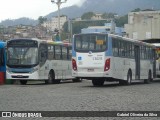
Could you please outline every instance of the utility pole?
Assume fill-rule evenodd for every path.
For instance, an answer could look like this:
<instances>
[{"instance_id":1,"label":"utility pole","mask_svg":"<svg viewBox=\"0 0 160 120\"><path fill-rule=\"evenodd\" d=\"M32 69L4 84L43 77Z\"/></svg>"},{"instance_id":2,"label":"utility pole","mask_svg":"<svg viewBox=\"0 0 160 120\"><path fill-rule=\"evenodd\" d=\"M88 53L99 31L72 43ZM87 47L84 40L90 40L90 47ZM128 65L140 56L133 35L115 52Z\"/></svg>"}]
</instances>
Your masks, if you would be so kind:
<instances>
[{"instance_id":1,"label":"utility pole","mask_svg":"<svg viewBox=\"0 0 160 120\"><path fill-rule=\"evenodd\" d=\"M60 28L60 5L63 3L67 2L67 0L51 0L51 2L57 4L58 8L58 26L59 36L60 38L60 31L61 33Z\"/></svg>"}]
</instances>

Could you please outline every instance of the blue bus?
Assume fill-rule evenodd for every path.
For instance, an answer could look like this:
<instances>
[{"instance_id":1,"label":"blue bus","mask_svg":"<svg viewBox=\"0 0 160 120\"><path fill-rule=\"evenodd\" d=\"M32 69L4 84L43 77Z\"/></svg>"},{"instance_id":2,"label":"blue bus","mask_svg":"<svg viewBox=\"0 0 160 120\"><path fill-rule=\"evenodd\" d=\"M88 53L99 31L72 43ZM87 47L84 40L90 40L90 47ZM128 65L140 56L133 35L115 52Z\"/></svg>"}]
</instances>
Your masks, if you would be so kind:
<instances>
[{"instance_id":1,"label":"blue bus","mask_svg":"<svg viewBox=\"0 0 160 120\"><path fill-rule=\"evenodd\" d=\"M2 78L5 79L4 76L5 78L6 66L6 55L5 51L6 43L2 41L0 41L0 79L2 79ZM1 81L2 81L3 80L1 80Z\"/></svg>"}]
</instances>

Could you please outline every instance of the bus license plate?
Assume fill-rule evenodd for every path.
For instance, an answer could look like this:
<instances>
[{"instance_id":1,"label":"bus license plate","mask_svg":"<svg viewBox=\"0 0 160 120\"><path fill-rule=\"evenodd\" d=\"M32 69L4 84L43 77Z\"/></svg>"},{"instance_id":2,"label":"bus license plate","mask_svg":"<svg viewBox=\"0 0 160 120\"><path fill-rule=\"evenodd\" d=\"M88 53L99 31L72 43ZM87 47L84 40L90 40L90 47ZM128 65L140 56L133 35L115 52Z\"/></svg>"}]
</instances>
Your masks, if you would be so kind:
<instances>
[{"instance_id":1,"label":"bus license plate","mask_svg":"<svg viewBox=\"0 0 160 120\"><path fill-rule=\"evenodd\" d=\"M88 69L88 72L94 72L94 69Z\"/></svg>"}]
</instances>

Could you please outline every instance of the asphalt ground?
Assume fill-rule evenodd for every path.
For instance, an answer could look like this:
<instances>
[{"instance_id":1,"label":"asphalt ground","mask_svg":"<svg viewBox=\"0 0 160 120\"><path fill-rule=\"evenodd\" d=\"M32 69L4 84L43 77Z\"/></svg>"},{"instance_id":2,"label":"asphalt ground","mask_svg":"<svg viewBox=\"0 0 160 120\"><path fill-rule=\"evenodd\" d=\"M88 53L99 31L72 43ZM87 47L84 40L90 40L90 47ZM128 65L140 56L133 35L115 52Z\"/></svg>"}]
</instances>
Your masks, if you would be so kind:
<instances>
[{"instance_id":1,"label":"asphalt ground","mask_svg":"<svg viewBox=\"0 0 160 120\"><path fill-rule=\"evenodd\" d=\"M154 80L154 82L150 84L145 84L142 82L136 82L131 85L127 86L123 85L123 86L116 82L105 82L104 86L98 87L94 87L91 81L84 80L79 83L74 83L70 80L68 81L64 81L59 84L49 84L47 85L40 81L34 82L30 82L26 85L15 84L9 85L0 85L0 111L140 111L160 111L160 80ZM7 119L24 119L29 120L27 119L48 120L62 120L72 120L76 119L81 120L102 120L143 120L160 120L160 117L53 117L51 118L47 117L42 118L0 118L0 120Z\"/></svg>"}]
</instances>

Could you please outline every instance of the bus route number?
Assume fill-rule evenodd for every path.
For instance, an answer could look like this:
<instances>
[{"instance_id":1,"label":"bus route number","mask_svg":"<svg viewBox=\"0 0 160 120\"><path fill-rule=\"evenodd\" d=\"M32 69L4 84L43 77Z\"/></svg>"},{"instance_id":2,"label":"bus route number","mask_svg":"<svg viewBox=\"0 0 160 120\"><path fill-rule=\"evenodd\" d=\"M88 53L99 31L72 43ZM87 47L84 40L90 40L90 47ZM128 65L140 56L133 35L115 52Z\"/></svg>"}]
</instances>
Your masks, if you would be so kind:
<instances>
[{"instance_id":1,"label":"bus route number","mask_svg":"<svg viewBox=\"0 0 160 120\"><path fill-rule=\"evenodd\" d=\"M102 40L96 40L96 44L99 45L103 45L104 43L104 41Z\"/></svg>"}]
</instances>

